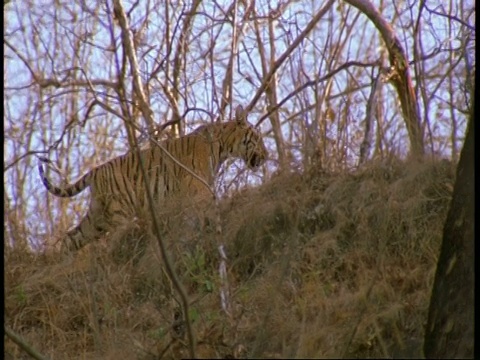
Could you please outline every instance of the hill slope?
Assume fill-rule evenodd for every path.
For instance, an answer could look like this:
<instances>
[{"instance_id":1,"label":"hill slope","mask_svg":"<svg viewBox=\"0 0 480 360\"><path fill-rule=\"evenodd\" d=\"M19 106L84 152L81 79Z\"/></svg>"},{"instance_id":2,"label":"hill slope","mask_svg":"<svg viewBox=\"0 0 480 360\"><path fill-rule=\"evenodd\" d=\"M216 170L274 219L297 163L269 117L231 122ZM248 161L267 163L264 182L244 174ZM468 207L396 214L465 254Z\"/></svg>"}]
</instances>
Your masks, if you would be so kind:
<instances>
[{"instance_id":1,"label":"hill slope","mask_svg":"<svg viewBox=\"0 0 480 360\"><path fill-rule=\"evenodd\" d=\"M398 161L387 165L375 164L356 172L332 174L311 171L307 174L291 173L277 176L262 187L246 190L221 203L222 233L220 239L208 225L203 232L193 222L185 222L181 208L162 209L170 214L178 212L168 225L173 230L163 236L179 277L188 293L190 303L189 314L197 343L195 349L198 357L274 358L279 357L421 357L421 347L437 258L454 180L453 166L445 161L410 164ZM156 240L144 234L145 223L138 221L112 234L104 242L108 245L95 244L75 255L67 256L57 254L33 255L19 250L5 249L5 324L22 337L35 349L53 359L75 358L102 359L134 358L145 359L189 357L188 348L178 297L163 267ZM231 313L228 317L220 306L217 241L226 244ZM5 356L24 359L25 353L9 339L5 338Z\"/></svg>"}]
</instances>

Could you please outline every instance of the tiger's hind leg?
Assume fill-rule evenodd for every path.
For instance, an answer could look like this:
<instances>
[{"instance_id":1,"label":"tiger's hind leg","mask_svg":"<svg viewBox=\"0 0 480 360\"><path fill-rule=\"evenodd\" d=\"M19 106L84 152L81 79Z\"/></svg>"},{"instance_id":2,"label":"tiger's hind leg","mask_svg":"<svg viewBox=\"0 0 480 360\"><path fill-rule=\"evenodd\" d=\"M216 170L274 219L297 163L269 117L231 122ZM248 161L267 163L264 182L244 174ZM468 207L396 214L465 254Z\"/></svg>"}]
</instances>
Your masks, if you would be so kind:
<instances>
[{"instance_id":1,"label":"tiger's hind leg","mask_svg":"<svg viewBox=\"0 0 480 360\"><path fill-rule=\"evenodd\" d=\"M63 244L64 248L67 252L72 251L79 250L92 241L100 238L104 234L105 234L108 228L108 213L104 210L106 210L104 205L92 199L90 206L85 216L77 226L68 232Z\"/></svg>"}]
</instances>

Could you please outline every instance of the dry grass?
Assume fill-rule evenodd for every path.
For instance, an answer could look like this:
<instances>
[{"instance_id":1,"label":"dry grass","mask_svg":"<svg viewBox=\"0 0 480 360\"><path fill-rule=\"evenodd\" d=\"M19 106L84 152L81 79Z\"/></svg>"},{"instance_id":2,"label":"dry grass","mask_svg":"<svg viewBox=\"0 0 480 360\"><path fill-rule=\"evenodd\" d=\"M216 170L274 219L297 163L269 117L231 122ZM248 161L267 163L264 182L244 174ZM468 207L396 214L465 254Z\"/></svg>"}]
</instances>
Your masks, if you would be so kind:
<instances>
[{"instance_id":1,"label":"dry grass","mask_svg":"<svg viewBox=\"0 0 480 360\"><path fill-rule=\"evenodd\" d=\"M181 230L163 234L177 272L189 295L192 324L197 342L196 350L199 357L275 358L284 357L336 358L341 357L419 357L437 257L454 179L452 166L446 162L429 162L414 165L392 160L390 164L375 164L350 174L322 174L316 173L279 175L260 188L247 190L222 203L223 239L227 247L233 316L229 318L222 312L219 298L218 259L213 230L200 232L194 222L176 226L175 220L168 226ZM93 244L80 253L72 256L38 255L7 249L5 256L5 323L37 350L53 359L77 358L88 359L148 359L189 357L180 319L178 299L164 270L156 241L144 233L147 225L135 222L107 237L107 246ZM5 339L5 355L17 359L25 358L25 354L10 339Z\"/></svg>"}]
</instances>

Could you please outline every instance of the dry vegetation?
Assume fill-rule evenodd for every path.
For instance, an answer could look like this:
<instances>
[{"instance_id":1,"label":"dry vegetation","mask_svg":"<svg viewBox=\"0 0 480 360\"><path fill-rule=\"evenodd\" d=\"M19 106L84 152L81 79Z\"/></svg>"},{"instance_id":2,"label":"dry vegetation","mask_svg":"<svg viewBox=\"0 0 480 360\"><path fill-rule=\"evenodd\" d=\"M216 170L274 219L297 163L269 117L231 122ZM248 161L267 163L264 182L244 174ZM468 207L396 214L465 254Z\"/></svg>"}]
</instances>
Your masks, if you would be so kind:
<instances>
[{"instance_id":1,"label":"dry vegetation","mask_svg":"<svg viewBox=\"0 0 480 360\"><path fill-rule=\"evenodd\" d=\"M419 164L394 161L373 164L349 173L322 173L312 170L305 174L293 173L278 175L260 187L246 190L221 202L224 241L227 247L233 316L228 318L220 308L217 251L215 245L215 233L208 228L200 233L195 226L176 226L174 218L168 226L176 230L163 234L177 273L188 293L197 356L221 358L350 357L419 357L442 232L454 180L453 165L444 160ZM105 245L95 244L77 254L67 255L51 254L35 255L19 249L5 248L5 324L41 353L53 359L79 358L94 359L151 359L188 357L188 347L175 294L163 267L157 244L141 230L146 226L139 221L106 237ZM26 359L25 353L9 339L5 338L5 358Z\"/></svg>"}]
</instances>

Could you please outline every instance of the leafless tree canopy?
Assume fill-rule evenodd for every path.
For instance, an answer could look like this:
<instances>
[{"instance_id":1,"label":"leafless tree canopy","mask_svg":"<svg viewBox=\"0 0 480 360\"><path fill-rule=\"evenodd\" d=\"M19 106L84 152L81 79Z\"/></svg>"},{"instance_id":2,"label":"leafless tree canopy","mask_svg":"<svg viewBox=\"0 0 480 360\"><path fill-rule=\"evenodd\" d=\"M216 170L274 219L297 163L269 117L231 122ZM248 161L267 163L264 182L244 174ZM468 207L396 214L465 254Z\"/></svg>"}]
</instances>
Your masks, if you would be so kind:
<instances>
[{"instance_id":1,"label":"leafless tree canopy","mask_svg":"<svg viewBox=\"0 0 480 360\"><path fill-rule=\"evenodd\" d=\"M81 217L87 194L75 201L59 201L48 196L37 176L35 154L48 155L73 180L95 165L129 150L166 122L170 124L160 136L178 136L189 132L200 123L228 119L239 103L249 112L249 121L258 124L268 141L272 156L261 177L248 172L239 173L233 166L217 183L221 194L249 184L258 184L277 171L290 168L305 169L313 165L326 169L348 169L372 159L381 159L416 152L457 159L463 141L475 70L475 1L452 1L435 6L427 2L309 1L254 1L204 2L199 0L178 2L109 0L105 1L12 1L4 4L4 123L5 129L4 184L5 236L7 246L39 246L51 234L60 234Z\"/></svg>"}]
</instances>

